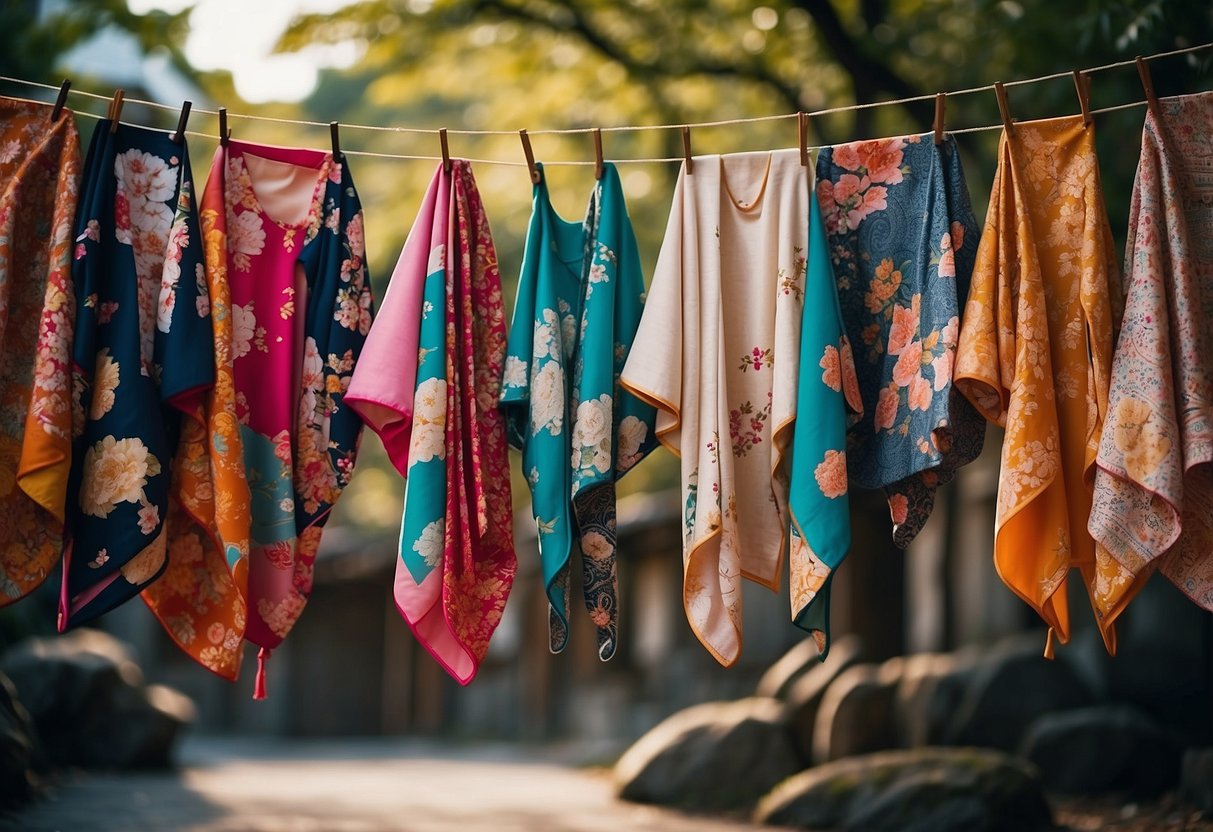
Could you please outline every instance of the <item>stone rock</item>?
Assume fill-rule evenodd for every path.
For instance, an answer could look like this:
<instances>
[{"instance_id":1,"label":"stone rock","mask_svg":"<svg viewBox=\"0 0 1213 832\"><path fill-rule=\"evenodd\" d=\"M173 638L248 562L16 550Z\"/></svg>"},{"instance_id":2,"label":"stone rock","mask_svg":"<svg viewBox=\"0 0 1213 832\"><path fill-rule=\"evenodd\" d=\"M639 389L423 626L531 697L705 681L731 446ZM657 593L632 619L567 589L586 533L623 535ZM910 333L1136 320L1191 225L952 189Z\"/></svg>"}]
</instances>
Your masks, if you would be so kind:
<instances>
[{"instance_id":1,"label":"stone rock","mask_svg":"<svg viewBox=\"0 0 1213 832\"><path fill-rule=\"evenodd\" d=\"M1041 714L1082 707L1093 703L1093 695L1067 661L1043 658L1043 641L1036 633L1024 638L1012 638L997 645L984 656L973 670L971 679L943 739L945 745L990 747L1010 751L1017 749L1028 726Z\"/></svg>"},{"instance_id":2,"label":"stone rock","mask_svg":"<svg viewBox=\"0 0 1213 832\"><path fill-rule=\"evenodd\" d=\"M785 717L792 740L805 763L812 762L813 737L816 727L817 714L825 692L838 676L859 661L863 647L857 636L848 635L834 641L826 661L818 663L815 657L812 664L788 686L784 698L787 707ZM782 663L782 658L768 673L764 680ZM759 690L764 686L760 681Z\"/></svg>"},{"instance_id":3,"label":"stone rock","mask_svg":"<svg viewBox=\"0 0 1213 832\"><path fill-rule=\"evenodd\" d=\"M1194 806L1209 815L1213 815L1213 747L1203 749L1189 749L1184 755L1182 762L1182 770L1179 795L1182 800Z\"/></svg>"},{"instance_id":4,"label":"stone rock","mask_svg":"<svg viewBox=\"0 0 1213 832\"><path fill-rule=\"evenodd\" d=\"M894 657L881 665L867 664L855 665L842 673L826 690L818 710L812 746L812 759L816 764L849 756L896 747L897 739L894 706L898 682L904 665L904 659Z\"/></svg>"},{"instance_id":5,"label":"stone rock","mask_svg":"<svg viewBox=\"0 0 1213 832\"><path fill-rule=\"evenodd\" d=\"M759 802L754 819L760 823L844 832L1029 832L1052 829L1051 813L1040 786L1038 773L1029 765L1007 754L989 749L929 748L889 751L838 760L805 771L785 781Z\"/></svg>"},{"instance_id":6,"label":"stone rock","mask_svg":"<svg viewBox=\"0 0 1213 832\"><path fill-rule=\"evenodd\" d=\"M619 760L614 770L617 795L626 800L704 811L748 809L774 785L802 768L782 722L783 707L776 699L753 697L731 702L716 702L695 706L672 715L639 739Z\"/></svg>"},{"instance_id":7,"label":"stone rock","mask_svg":"<svg viewBox=\"0 0 1213 832\"><path fill-rule=\"evenodd\" d=\"M35 789L35 778L33 772L37 742L35 730L31 717L18 698L15 687L8 678L0 674L0 811L5 811L21 805L32 797Z\"/></svg>"},{"instance_id":8,"label":"stone rock","mask_svg":"<svg viewBox=\"0 0 1213 832\"><path fill-rule=\"evenodd\" d=\"M1105 705L1047 714L1038 717L1028 729L1020 748L1020 755L1037 766L1048 789L1067 794L1090 794L1126 790L1140 797L1154 797L1175 787L1179 780L1182 749L1177 741L1148 717L1130 706Z\"/></svg>"},{"instance_id":9,"label":"stone rock","mask_svg":"<svg viewBox=\"0 0 1213 832\"><path fill-rule=\"evenodd\" d=\"M183 726L194 719L192 704L182 703L183 695L164 688L144 687L142 674L128 647L104 632L84 629L50 639L30 639L12 648L0 660L0 670L9 676L36 725L49 765L94 768L151 768L171 765L172 749Z\"/></svg>"},{"instance_id":10,"label":"stone rock","mask_svg":"<svg viewBox=\"0 0 1213 832\"><path fill-rule=\"evenodd\" d=\"M833 668L833 672L828 674L831 679L838 671L855 662L861 651L861 642L857 635L849 634L832 641L826 662L820 661L815 640L806 637L787 652L769 668L760 679L754 695L786 700L795 684L805 676L825 668Z\"/></svg>"},{"instance_id":11,"label":"stone rock","mask_svg":"<svg viewBox=\"0 0 1213 832\"><path fill-rule=\"evenodd\" d=\"M978 654L971 648L952 653L940 654L925 653L906 656L895 696L895 723L899 747L910 748L944 744L953 718L971 683Z\"/></svg>"}]
</instances>

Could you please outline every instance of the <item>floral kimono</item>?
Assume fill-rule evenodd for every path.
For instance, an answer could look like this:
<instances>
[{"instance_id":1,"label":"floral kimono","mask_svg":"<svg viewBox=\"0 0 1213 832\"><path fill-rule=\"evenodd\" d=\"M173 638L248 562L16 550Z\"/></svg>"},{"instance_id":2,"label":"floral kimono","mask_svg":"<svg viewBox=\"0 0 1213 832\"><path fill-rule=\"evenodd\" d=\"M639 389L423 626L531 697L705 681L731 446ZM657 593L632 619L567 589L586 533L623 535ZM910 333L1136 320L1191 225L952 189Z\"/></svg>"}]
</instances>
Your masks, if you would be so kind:
<instances>
[{"instance_id":1,"label":"floral kimono","mask_svg":"<svg viewBox=\"0 0 1213 832\"><path fill-rule=\"evenodd\" d=\"M1106 424L1098 454L1090 532L1131 574L1144 578L1156 566L1199 605L1213 611L1213 176L1213 92L1160 100L1158 115L1147 113L1129 221L1126 267L1128 295L1122 329L1113 363Z\"/></svg>"},{"instance_id":2,"label":"floral kimono","mask_svg":"<svg viewBox=\"0 0 1213 832\"><path fill-rule=\"evenodd\" d=\"M852 349L844 329L826 235L817 201L811 201L804 309L800 340L800 378L798 383L797 414L791 451L789 500L791 520L789 551L790 597L793 623L812 634L823 662L829 651L829 612L832 575L847 554L851 542L846 449L847 422L857 419L862 407Z\"/></svg>"},{"instance_id":3,"label":"floral kimono","mask_svg":"<svg viewBox=\"0 0 1213 832\"><path fill-rule=\"evenodd\" d=\"M162 574L166 561L166 533L171 473L183 414L195 410L214 381L209 299L188 149L164 132L104 121L97 124L88 153L78 219L73 277L76 299L73 386L86 419L73 453L69 544L65 552L59 629L84 623L133 597Z\"/></svg>"},{"instance_id":4,"label":"floral kimono","mask_svg":"<svg viewBox=\"0 0 1213 832\"><path fill-rule=\"evenodd\" d=\"M1136 591L1135 578L1088 535L1095 459L1107 414L1114 334L1122 298L1095 153L1094 128L1077 116L1017 124L1001 138L997 171L962 326L955 370L956 384L986 418L1004 427L995 530L995 565L1002 580L1038 612L1050 628L1045 655L1051 655L1054 635L1064 644L1071 633L1065 581L1072 567L1080 571L1109 652L1115 649L1114 619Z\"/></svg>"},{"instance_id":5,"label":"floral kimono","mask_svg":"<svg viewBox=\"0 0 1213 832\"><path fill-rule=\"evenodd\" d=\"M372 295L366 270L362 210L346 165L325 152L249 144L232 140L217 154L207 188L223 195L223 213L212 218L222 235L207 232L207 242L226 240L226 253L220 264L230 291L230 357L236 419L250 497L247 568L240 564L240 541L225 546L240 582L247 581L247 619L244 638L260 646L262 661L285 637L301 613L312 587L313 565L324 523L352 474L362 421L341 402L371 322ZM255 696L264 696L264 666L259 668ZM216 437L223 445L230 432ZM204 212L213 203L204 197Z\"/></svg>"},{"instance_id":6,"label":"floral kimono","mask_svg":"<svg viewBox=\"0 0 1213 832\"><path fill-rule=\"evenodd\" d=\"M684 607L695 635L721 664L729 667L739 658L742 639L742 577L778 590L790 519L788 508L789 482L784 458L796 416L812 171L801 164L798 149L694 158L692 173L684 165L676 187L669 222L642 321L622 381L626 387L658 408L656 429L659 440L680 457L684 522ZM837 478L831 475L830 491L837 489Z\"/></svg>"},{"instance_id":7,"label":"floral kimono","mask_svg":"<svg viewBox=\"0 0 1213 832\"><path fill-rule=\"evenodd\" d=\"M465 685L474 678L505 607L516 571L507 447L503 418L497 406L506 341L501 284L494 245L469 162L453 159L449 173L437 168L399 262L345 400L381 435L390 458L408 479L394 591L396 605L421 643L456 680Z\"/></svg>"},{"instance_id":8,"label":"floral kimono","mask_svg":"<svg viewBox=\"0 0 1213 832\"><path fill-rule=\"evenodd\" d=\"M71 271L72 232L80 174L80 146L73 113L65 108L53 123L50 105L0 98L0 356L0 490L0 607L19 599L38 587L59 561L62 549L73 432L84 422L71 397L70 354L75 316Z\"/></svg>"},{"instance_id":9,"label":"floral kimono","mask_svg":"<svg viewBox=\"0 0 1213 832\"><path fill-rule=\"evenodd\" d=\"M967 294L976 247L976 226L954 138L949 137L939 146L915 136L857 143L824 149L819 156L817 194L826 224L847 334L855 350L864 417L852 428L847 446L851 483L867 488L883 488L887 494L897 547L907 547L926 522L933 508L936 489L980 453L984 435L984 421L952 385L952 371L959 330L959 299Z\"/></svg>"},{"instance_id":10,"label":"floral kimono","mask_svg":"<svg viewBox=\"0 0 1213 832\"><path fill-rule=\"evenodd\" d=\"M619 387L619 379L640 321L644 300L643 278L637 248L616 167L608 162L591 196L584 221L566 222L552 208L544 174L534 188L532 213L505 367L502 400L510 443L522 450L523 470L530 484L545 586L550 605L549 628L551 651L563 651L568 639L571 548L576 535L580 540L585 605L597 629L598 655L604 661L613 657L618 645L615 483L655 447L653 407Z\"/></svg>"}]
</instances>

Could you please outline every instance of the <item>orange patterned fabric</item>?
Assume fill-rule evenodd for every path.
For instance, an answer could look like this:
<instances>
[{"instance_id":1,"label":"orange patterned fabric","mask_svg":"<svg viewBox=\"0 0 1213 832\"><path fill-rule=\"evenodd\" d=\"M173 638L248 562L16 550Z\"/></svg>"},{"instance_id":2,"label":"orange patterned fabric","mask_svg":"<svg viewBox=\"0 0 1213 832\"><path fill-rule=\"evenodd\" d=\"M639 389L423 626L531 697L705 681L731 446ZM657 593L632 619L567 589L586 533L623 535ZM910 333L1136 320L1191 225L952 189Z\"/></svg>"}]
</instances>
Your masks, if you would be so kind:
<instances>
[{"instance_id":1,"label":"orange patterned fabric","mask_svg":"<svg viewBox=\"0 0 1213 832\"><path fill-rule=\"evenodd\" d=\"M1114 620L1138 589L1139 582L1088 535L1095 461L1106 416L1114 339L1123 299L1096 161L1093 126L1084 126L1080 116L1017 124L1000 142L998 167L960 336L955 377L959 388L988 419L1005 427L996 516L994 564L1004 582L1039 613L1063 644L1069 639L1070 621L1064 584L1071 569L1078 569L1087 588L1107 649L1115 652Z\"/></svg>"},{"instance_id":2,"label":"orange patterned fabric","mask_svg":"<svg viewBox=\"0 0 1213 832\"><path fill-rule=\"evenodd\" d=\"M70 364L75 305L70 273L73 226L80 176L80 144L73 113L65 108L53 123L50 105L0 98L0 356L0 485L0 606L22 598L41 584L60 558L73 431L82 428L84 419L77 397L73 408Z\"/></svg>"},{"instance_id":3,"label":"orange patterned fabric","mask_svg":"<svg viewBox=\"0 0 1213 832\"><path fill-rule=\"evenodd\" d=\"M169 517L169 564L163 576L141 594L176 643L195 660L222 677L234 680L239 675L245 626L251 502L237 417L232 357L233 323L227 275L227 244L223 184L212 175L203 194L200 212L213 327L215 358L215 385L200 408L186 420L173 472L172 501Z\"/></svg>"}]
</instances>

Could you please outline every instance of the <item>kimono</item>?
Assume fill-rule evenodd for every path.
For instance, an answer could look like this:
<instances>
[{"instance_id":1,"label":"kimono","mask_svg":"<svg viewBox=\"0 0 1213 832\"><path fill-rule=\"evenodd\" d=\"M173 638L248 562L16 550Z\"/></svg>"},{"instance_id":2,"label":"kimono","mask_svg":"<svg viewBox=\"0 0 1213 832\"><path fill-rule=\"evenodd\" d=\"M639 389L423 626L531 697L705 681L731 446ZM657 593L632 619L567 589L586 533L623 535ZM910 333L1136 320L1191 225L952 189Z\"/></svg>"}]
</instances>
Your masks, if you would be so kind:
<instances>
[{"instance_id":1,"label":"kimono","mask_svg":"<svg viewBox=\"0 0 1213 832\"><path fill-rule=\"evenodd\" d=\"M1097 457L1089 532L1131 574L1143 580L1156 567L1199 605L1213 611L1213 212L1210 207L1213 161L1213 92L1160 100L1159 113L1147 112L1131 207L1125 269L1128 295L1120 337L1112 365L1106 422Z\"/></svg>"},{"instance_id":2,"label":"kimono","mask_svg":"<svg viewBox=\"0 0 1213 832\"><path fill-rule=\"evenodd\" d=\"M811 634L817 645L822 662L829 652L829 612L832 575L848 552L851 543L846 446L846 430L863 409L851 344L846 336L822 216L816 200L811 200L804 308L801 328L797 412L790 455L789 509L791 518L789 544L789 591L793 623Z\"/></svg>"},{"instance_id":3,"label":"kimono","mask_svg":"<svg viewBox=\"0 0 1213 832\"><path fill-rule=\"evenodd\" d=\"M691 174L684 165L677 183L669 220L642 321L621 380L626 388L658 408L656 430L659 440L679 457L683 511L684 608L696 637L723 666L736 663L742 640L742 577L778 590L789 525L789 481L785 458L796 415L812 174L794 150L695 157Z\"/></svg>"},{"instance_id":4,"label":"kimono","mask_svg":"<svg viewBox=\"0 0 1213 832\"><path fill-rule=\"evenodd\" d=\"M366 268L362 210L347 166L327 152L256 145L232 140L217 153L203 202L215 232L207 231L208 260L226 280L228 287L223 364L230 361L232 390L226 391L220 418L226 430L211 441L228 454L233 433L228 419L234 416L248 490L247 538L238 527L223 542L235 586L244 586L248 605L243 637L260 646L262 663L286 636L304 608L312 586L313 565L325 521L352 474L362 421L341 401L372 320L372 296ZM217 645L225 655L239 648L225 632ZM263 663L259 668L255 696L264 696ZM210 249L212 242L224 242L226 251ZM225 505L216 504L216 521L224 514Z\"/></svg>"},{"instance_id":5,"label":"kimono","mask_svg":"<svg viewBox=\"0 0 1213 832\"><path fill-rule=\"evenodd\" d=\"M502 403L510 443L522 451L522 466L530 486L549 610L550 649L563 651L568 639L571 551L574 539L579 537L585 605L596 628L599 658L608 661L617 650L619 605L616 557L615 483L655 447L653 406L619 387L619 376L628 358L644 305L644 286L639 256L616 167L606 163L595 187L583 222L567 222L553 210L541 165L539 182L533 189L532 212L503 376Z\"/></svg>"},{"instance_id":6,"label":"kimono","mask_svg":"<svg viewBox=\"0 0 1213 832\"><path fill-rule=\"evenodd\" d=\"M73 451L69 545L65 551L59 629L80 625L130 599L162 574L167 562L166 529L172 464L176 453L183 414L194 410L214 381L209 300L188 149L163 132L120 123L113 131L109 120L98 123L86 158L73 268L77 313L73 351L73 387L86 419Z\"/></svg>"},{"instance_id":7,"label":"kimono","mask_svg":"<svg viewBox=\"0 0 1213 832\"><path fill-rule=\"evenodd\" d=\"M1016 124L1001 137L998 168L961 329L955 372L956 384L986 418L1004 427L995 527L995 565L1002 580L1050 625L1045 654L1052 655L1054 637L1066 644L1071 629L1065 583L1072 568L1080 571L1108 651L1115 652L1114 620L1138 588L1134 576L1088 534L1095 460L1107 416L1113 345L1123 299L1095 154L1094 129L1079 116Z\"/></svg>"},{"instance_id":8,"label":"kimono","mask_svg":"<svg viewBox=\"0 0 1213 832\"><path fill-rule=\"evenodd\" d=\"M0 471L0 607L18 600L38 587L61 560L73 434L84 425L79 406L73 407L70 366L76 302L71 279L72 232L80 177L80 146L73 113L65 108L53 123L50 105L0 98L0 355Z\"/></svg>"},{"instance_id":9,"label":"kimono","mask_svg":"<svg viewBox=\"0 0 1213 832\"><path fill-rule=\"evenodd\" d=\"M857 371L864 417L852 427L848 440L848 464L852 484L885 490L894 526L893 542L904 549L930 518L937 487L953 478L957 469L979 456L984 436L984 421L952 384L952 371L959 331L959 299L967 294L976 248L976 225L954 137L936 145L913 136L849 144L822 150L819 157L817 194L828 232L846 333L856 352Z\"/></svg>"},{"instance_id":10,"label":"kimono","mask_svg":"<svg viewBox=\"0 0 1213 832\"><path fill-rule=\"evenodd\" d=\"M438 166L395 272L345 399L382 438L389 457L408 480L393 594L398 608L421 643L450 675L464 685L473 680L504 610L517 568L513 542L511 497L504 418L497 407L506 342L501 282L490 230L469 163L453 159L449 173Z\"/></svg>"}]
</instances>

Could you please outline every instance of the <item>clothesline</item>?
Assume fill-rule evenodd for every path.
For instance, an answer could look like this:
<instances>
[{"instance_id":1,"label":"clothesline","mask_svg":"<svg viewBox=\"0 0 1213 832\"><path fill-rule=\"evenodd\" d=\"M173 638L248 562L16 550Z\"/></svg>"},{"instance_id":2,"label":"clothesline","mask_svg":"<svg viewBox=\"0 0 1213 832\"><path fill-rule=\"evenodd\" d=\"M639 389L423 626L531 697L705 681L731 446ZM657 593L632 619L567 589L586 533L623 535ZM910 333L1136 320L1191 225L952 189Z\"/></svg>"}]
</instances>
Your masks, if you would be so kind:
<instances>
[{"instance_id":1,"label":"clothesline","mask_svg":"<svg viewBox=\"0 0 1213 832\"><path fill-rule=\"evenodd\" d=\"M638 125L528 130L529 135L566 135L589 134L600 128L602 132L617 132L708 128L798 118L798 112L773 115L680 124ZM808 113L810 118L832 114L878 107L899 105L936 99L934 93L891 100L862 103L818 110ZM342 131L359 130L436 136L442 131L432 128L396 127L341 122ZM441 161L443 156L418 154L401 154L343 149L343 155L387 159L421 161ZM329 128L329 123L315 121L229 112L227 118ZM684 156L646 158L606 159L617 164L648 164L681 163ZM1146 62L1213 48L1213 41L1193 46L1145 56ZM517 130L495 130L449 129L447 135L482 136L517 136ZM1072 76L1071 70L1031 78L1004 82L1003 87L1028 85ZM1145 99L1091 110L1092 115L1142 107L1148 103ZM521 160L481 159L459 156L472 163L524 167L529 164ZM141 99L127 98L126 102L174 112L179 111L181 106ZM59 90L57 86L9 76L0 76L0 80L48 90ZM1079 70L1087 74L1135 65L1131 59ZM995 91L995 85L991 84L943 93L948 97ZM1002 129L1003 124L997 124L946 130L952 134L974 133ZM592 166L598 163L594 160L555 160L543 162L548 166ZM68 94L110 102L111 96L71 88ZM184 135L205 139L215 139L215 134L186 130ZM219 116L218 110L193 108L191 112ZM104 117L90 112L77 112L82 116L99 120ZM911 135L928 136L932 131L925 131ZM811 146L815 151L821 146Z\"/></svg>"}]
</instances>

